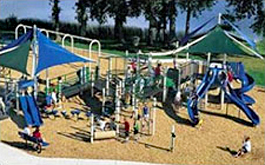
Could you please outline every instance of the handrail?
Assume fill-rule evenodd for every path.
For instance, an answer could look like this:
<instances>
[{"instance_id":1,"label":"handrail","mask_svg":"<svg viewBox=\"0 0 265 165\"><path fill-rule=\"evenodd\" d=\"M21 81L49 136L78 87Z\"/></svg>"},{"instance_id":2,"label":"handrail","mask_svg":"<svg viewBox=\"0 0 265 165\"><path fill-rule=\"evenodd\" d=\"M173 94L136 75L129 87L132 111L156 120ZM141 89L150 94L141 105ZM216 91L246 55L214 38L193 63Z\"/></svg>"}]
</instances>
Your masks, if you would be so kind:
<instances>
[{"instance_id":1,"label":"handrail","mask_svg":"<svg viewBox=\"0 0 265 165\"><path fill-rule=\"evenodd\" d=\"M65 34L63 38L62 39L62 45L65 49L65 40L68 36L70 38L71 42L71 52L74 52L74 40L73 36L69 34Z\"/></svg>"},{"instance_id":2,"label":"handrail","mask_svg":"<svg viewBox=\"0 0 265 165\"><path fill-rule=\"evenodd\" d=\"M20 27L23 27L24 31L25 34L26 32L26 28L28 27L22 24L19 24L15 29L15 39L18 39L18 31Z\"/></svg>"}]
</instances>

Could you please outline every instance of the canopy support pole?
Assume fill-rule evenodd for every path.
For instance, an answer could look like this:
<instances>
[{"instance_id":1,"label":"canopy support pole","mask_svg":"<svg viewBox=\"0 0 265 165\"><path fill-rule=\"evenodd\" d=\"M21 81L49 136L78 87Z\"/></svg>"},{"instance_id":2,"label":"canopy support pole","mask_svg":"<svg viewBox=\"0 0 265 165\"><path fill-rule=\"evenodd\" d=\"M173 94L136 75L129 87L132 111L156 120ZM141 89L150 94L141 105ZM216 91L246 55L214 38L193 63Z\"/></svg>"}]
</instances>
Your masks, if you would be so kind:
<instances>
[{"instance_id":1,"label":"canopy support pole","mask_svg":"<svg viewBox=\"0 0 265 165\"><path fill-rule=\"evenodd\" d=\"M207 55L207 70L208 70L210 66L211 55L210 51ZM207 108L208 102L208 92L207 90L205 97L205 110Z\"/></svg>"},{"instance_id":2,"label":"canopy support pole","mask_svg":"<svg viewBox=\"0 0 265 165\"><path fill-rule=\"evenodd\" d=\"M156 109L157 99L155 98L153 98L152 110L153 114L153 124L152 135L156 134L155 133L156 123Z\"/></svg>"},{"instance_id":3,"label":"canopy support pole","mask_svg":"<svg viewBox=\"0 0 265 165\"><path fill-rule=\"evenodd\" d=\"M189 52L187 52L186 55L186 61L190 60L189 59Z\"/></svg>"},{"instance_id":4,"label":"canopy support pole","mask_svg":"<svg viewBox=\"0 0 265 165\"><path fill-rule=\"evenodd\" d=\"M219 13L218 16L218 23L220 26L222 18L220 17L222 17L222 13Z\"/></svg>"},{"instance_id":5,"label":"canopy support pole","mask_svg":"<svg viewBox=\"0 0 265 165\"><path fill-rule=\"evenodd\" d=\"M116 85L115 96L115 100L116 98L115 102L116 106L115 107L115 114L116 128L116 132L118 136L119 134L119 130L120 116L120 96L119 87L120 89L119 85Z\"/></svg>"},{"instance_id":6,"label":"canopy support pole","mask_svg":"<svg viewBox=\"0 0 265 165\"><path fill-rule=\"evenodd\" d=\"M221 90L221 110L223 110L224 106L224 97L225 95L224 90ZM224 54L223 65L224 67L226 64L227 58L227 54Z\"/></svg>"},{"instance_id":7,"label":"canopy support pole","mask_svg":"<svg viewBox=\"0 0 265 165\"><path fill-rule=\"evenodd\" d=\"M106 90L104 87L102 90L102 114L106 113L105 112L105 108L106 96Z\"/></svg>"},{"instance_id":8,"label":"canopy support pole","mask_svg":"<svg viewBox=\"0 0 265 165\"><path fill-rule=\"evenodd\" d=\"M125 80L129 77L127 77L128 69L128 65L127 61L128 55L129 53L127 49L125 52L124 66L124 70Z\"/></svg>"},{"instance_id":9,"label":"canopy support pole","mask_svg":"<svg viewBox=\"0 0 265 165\"><path fill-rule=\"evenodd\" d=\"M90 124L91 124L90 129L90 141L93 145L93 141L94 139L93 140L94 134L94 115L95 114L91 113Z\"/></svg>"},{"instance_id":10,"label":"canopy support pole","mask_svg":"<svg viewBox=\"0 0 265 165\"><path fill-rule=\"evenodd\" d=\"M148 55L148 73L152 73L152 54L151 51ZM150 76L151 76L151 75L150 74Z\"/></svg>"},{"instance_id":11,"label":"canopy support pole","mask_svg":"<svg viewBox=\"0 0 265 165\"><path fill-rule=\"evenodd\" d=\"M45 93L46 91L46 95L48 95L50 86L49 73L49 68L47 68L46 71L46 89ZM46 30L42 29L42 31L46 33L46 37L49 38L49 34Z\"/></svg>"},{"instance_id":12,"label":"canopy support pole","mask_svg":"<svg viewBox=\"0 0 265 165\"><path fill-rule=\"evenodd\" d=\"M33 51L32 66L32 73L31 77L32 75L34 82L34 90L33 95L34 93L34 98L37 99L37 92L38 94L37 87L37 75L35 75L35 73L37 62L37 45L38 47L37 43L38 45L37 40L37 28L35 24L33 27Z\"/></svg>"},{"instance_id":13,"label":"canopy support pole","mask_svg":"<svg viewBox=\"0 0 265 165\"><path fill-rule=\"evenodd\" d=\"M166 81L167 83L167 75L168 67L166 67L164 71L164 75L163 79L164 77L163 82L163 102L167 101L166 100L167 92Z\"/></svg>"},{"instance_id":14,"label":"canopy support pole","mask_svg":"<svg viewBox=\"0 0 265 165\"><path fill-rule=\"evenodd\" d=\"M140 72L140 64L139 51L137 54L137 65L136 76L138 79Z\"/></svg>"}]
</instances>

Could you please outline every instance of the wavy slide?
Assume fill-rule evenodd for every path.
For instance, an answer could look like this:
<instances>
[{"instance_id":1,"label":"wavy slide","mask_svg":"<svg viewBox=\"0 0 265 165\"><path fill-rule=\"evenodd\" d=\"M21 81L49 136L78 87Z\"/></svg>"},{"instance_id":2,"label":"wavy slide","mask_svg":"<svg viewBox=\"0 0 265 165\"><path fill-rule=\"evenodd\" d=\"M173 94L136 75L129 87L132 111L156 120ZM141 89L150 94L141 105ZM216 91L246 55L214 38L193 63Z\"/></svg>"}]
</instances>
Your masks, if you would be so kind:
<instances>
[{"instance_id":1,"label":"wavy slide","mask_svg":"<svg viewBox=\"0 0 265 165\"><path fill-rule=\"evenodd\" d=\"M247 117L251 120L254 125L258 125L260 122L259 116L257 115L253 109L247 105L255 103L255 100L249 96L245 95L244 93L250 90L254 87L255 83L253 78L244 72L244 68L243 64L239 64L240 70L239 79L241 80L242 84L242 88L236 89L232 89L231 84L228 83L227 88L222 85L222 89L223 89L226 95L224 96L227 98L245 113ZM209 74L209 71L204 77L202 82L198 88L196 93L198 97L196 98L192 98L188 100L188 105L187 107L189 116L193 124L197 124L197 122L198 122L194 115L198 115L198 109L197 105L199 101L199 99L203 98L205 94L216 80L217 77L218 79L218 73L220 69L214 68L210 68L213 74Z\"/></svg>"},{"instance_id":2,"label":"wavy slide","mask_svg":"<svg viewBox=\"0 0 265 165\"><path fill-rule=\"evenodd\" d=\"M243 101L242 99L238 92L237 93L235 89L234 91L229 83L227 86L227 88L223 87L224 92L225 90L226 97L232 101L237 107L241 109L252 122L254 125L258 125L260 122L259 116L255 113L255 111L246 104L245 103L244 99Z\"/></svg>"},{"instance_id":3,"label":"wavy slide","mask_svg":"<svg viewBox=\"0 0 265 165\"><path fill-rule=\"evenodd\" d=\"M195 117L197 114L198 116L198 107L197 105L200 99L204 97L206 93L209 89L211 86L215 81L218 76L219 69L215 68L214 68L210 70L209 70L205 76L204 77L201 84L200 85L197 89L197 91L196 93L198 97L196 98L189 99L187 105L188 112L189 116L192 121L192 123L196 125L198 121ZM213 73L210 73L211 72Z\"/></svg>"}]
</instances>

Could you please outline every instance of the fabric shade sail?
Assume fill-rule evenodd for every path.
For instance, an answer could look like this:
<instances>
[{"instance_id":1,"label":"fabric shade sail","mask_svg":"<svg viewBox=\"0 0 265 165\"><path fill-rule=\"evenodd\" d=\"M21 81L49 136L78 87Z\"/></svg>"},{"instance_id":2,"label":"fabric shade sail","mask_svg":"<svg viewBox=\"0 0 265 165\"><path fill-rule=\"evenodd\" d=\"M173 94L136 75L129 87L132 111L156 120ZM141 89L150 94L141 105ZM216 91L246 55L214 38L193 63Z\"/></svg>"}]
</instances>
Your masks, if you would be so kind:
<instances>
[{"instance_id":1,"label":"fabric shade sail","mask_svg":"<svg viewBox=\"0 0 265 165\"><path fill-rule=\"evenodd\" d=\"M224 30L219 26L217 26L217 27L207 34L206 33L206 37L199 42L189 47L189 48L187 51L191 53L202 53L207 54L205 53L221 54L240 55L250 55L248 52L243 50L241 46L235 43L232 39L228 37Z\"/></svg>"},{"instance_id":2,"label":"fabric shade sail","mask_svg":"<svg viewBox=\"0 0 265 165\"><path fill-rule=\"evenodd\" d=\"M13 69L22 73L27 74L27 64L30 47L32 36L32 31L29 31L18 39L14 41L5 47L0 50L0 66L6 67L12 69Z\"/></svg>"},{"instance_id":3,"label":"fabric shade sail","mask_svg":"<svg viewBox=\"0 0 265 165\"><path fill-rule=\"evenodd\" d=\"M39 46L38 63L37 68L35 72L35 75L42 71L42 70L55 66L69 63L78 62L93 62L93 60L81 57L74 54L65 49L59 45L55 43L49 39L39 31L37 31L38 45Z\"/></svg>"}]
</instances>

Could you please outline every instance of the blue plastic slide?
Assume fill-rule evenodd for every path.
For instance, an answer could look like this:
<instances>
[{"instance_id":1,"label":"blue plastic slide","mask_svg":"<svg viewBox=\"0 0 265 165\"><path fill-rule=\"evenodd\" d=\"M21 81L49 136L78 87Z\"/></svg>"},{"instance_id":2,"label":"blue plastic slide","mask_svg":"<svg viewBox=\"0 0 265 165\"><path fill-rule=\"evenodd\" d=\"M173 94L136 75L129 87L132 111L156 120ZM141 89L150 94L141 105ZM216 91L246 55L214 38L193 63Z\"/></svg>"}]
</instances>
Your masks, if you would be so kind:
<instances>
[{"instance_id":1,"label":"blue plastic slide","mask_svg":"<svg viewBox=\"0 0 265 165\"><path fill-rule=\"evenodd\" d=\"M19 98L21 107L24 114L24 118L26 122L27 125L33 125L34 123L30 112L29 109L27 102L26 96L20 96Z\"/></svg>"},{"instance_id":2,"label":"blue plastic slide","mask_svg":"<svg viewBox=\"0 0 265 165\"><path fill-rule=\"evenodd\" d=\"M40 112L36 103L33 97L31 96L26 96L27 104L30 112L32 116L33 123L35 123L32 125L37 126L39 126L43 124L43 122L41 118Z\"/></svg>"},{"instance_id":3,"label":"blue plastic slide","mask_svg":"<svg viewBox=\"0 0 265 165\"><path fill-rule=\"evenodd\" d=\"M220 84L225 93L225 97L228 99L244 112L249 119L251 120L254 125L258 125L260 122L259 116L247 105L251 104L255 104L255 100L249 96L245 95L244 93L250 90L254 87L255 83L253 78L247 74L245 73L243 64L239 63L239 72L238 79L240 79L242 83L242 87L238 89L232 89L231 84L230 85L228 81L227 83L227 87L225 86L224 81ZM205 94L209 89L211 86L215 81L219 81L218 78L218 73L220 69L216 68L210 68L210 71L212 71L212 74L207 73L204 77L201 84L200 85L197 89L196 93L198 97L194 97L188 100L187 107L189 116L193 124L197 124L198 120L194 117L199 114L198 113L198 109L197 105L199 101L199 99L203 98Z\"/></svg>"},{"instance_id":4,"label":"blue plastic slide","mask_svg":"<svg viewBox=\"0 0 265 165\"><path fill-rule=\"evenodd\" d=\"M244 102L240 97L238 93L234 90L232 88L230 84L228 83L227 87L229 88L227 89L228 88L223 88L224 92L225 90L226 97L232 101L237 107L241 109L252 122L254 125L258 125L260 122L259 116L247 105Z\"/></svg>"},{"instance_id":5,"label":"blue plastic slide","mask_svg":"<svg viewBox=\"0 0 265 165\"><path fill-rule=\"evenodd\" d=\"M199 99L203 98L206 93L214 82L215 82L218 77L219 68L211 68L204 77L202 81L202 82L197 89L196 95L197 93L198 98L192 98L188 100L187 107L189 116L193 123L194 124L196 124L197 121L196 120L195 115L198 115L198 107L197 105L199 101Z\"/></svg>"}]
</instances>

